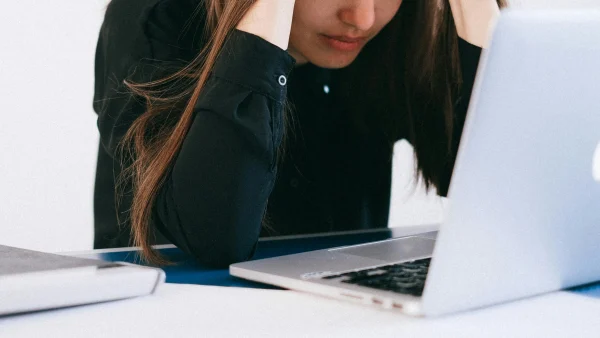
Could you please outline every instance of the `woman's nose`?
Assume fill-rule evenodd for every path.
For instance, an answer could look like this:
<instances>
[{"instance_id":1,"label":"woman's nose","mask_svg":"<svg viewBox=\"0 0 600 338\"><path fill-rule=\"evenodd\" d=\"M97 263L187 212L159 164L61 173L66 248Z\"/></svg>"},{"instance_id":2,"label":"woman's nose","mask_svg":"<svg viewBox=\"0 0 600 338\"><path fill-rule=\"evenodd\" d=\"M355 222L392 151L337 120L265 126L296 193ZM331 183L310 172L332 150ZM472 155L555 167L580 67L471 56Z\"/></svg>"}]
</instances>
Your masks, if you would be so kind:
<instances>
[{"instance_id":1,"label":"woman's nose","mask_svg":"<svg viewBox=\"0 0 600 338\"><path fill-rule=\"evenodd\" d=\"M341 21L361 31L367 31L375 24L375 0L355 0L353 1L348 1L348 5L341 9L339 13L339 17Z\"/></svg>"}]
</instances>

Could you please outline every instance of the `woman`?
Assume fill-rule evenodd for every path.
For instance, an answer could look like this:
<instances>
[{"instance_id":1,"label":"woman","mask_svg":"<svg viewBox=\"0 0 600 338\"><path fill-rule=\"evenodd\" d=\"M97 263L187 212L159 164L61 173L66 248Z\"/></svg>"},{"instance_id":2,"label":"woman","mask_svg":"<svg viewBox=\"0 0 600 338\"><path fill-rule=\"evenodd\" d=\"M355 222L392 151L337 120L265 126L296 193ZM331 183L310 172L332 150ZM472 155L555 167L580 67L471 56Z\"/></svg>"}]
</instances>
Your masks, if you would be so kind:
<instances>
[{"instance_id":1,"label":"woman","mask_svg":"<svg viewBox=\"0 0 600 338\"><path fill-rule=\"evenodd\" d=\"M108 6L97 44L95 106L101 138L95 190L95 248L139 245L150 263L167 264L149 245L170 241L206 265L222 266L251 257L259 236L278 235L384 227L388 224L392 144L405 137L415 148L419 174L443 196L447 190L480 52L485 45L489 27L504 2L492 0L437 0L433 1L387 0L113 0Z\"/></svg>"}]
</instances>

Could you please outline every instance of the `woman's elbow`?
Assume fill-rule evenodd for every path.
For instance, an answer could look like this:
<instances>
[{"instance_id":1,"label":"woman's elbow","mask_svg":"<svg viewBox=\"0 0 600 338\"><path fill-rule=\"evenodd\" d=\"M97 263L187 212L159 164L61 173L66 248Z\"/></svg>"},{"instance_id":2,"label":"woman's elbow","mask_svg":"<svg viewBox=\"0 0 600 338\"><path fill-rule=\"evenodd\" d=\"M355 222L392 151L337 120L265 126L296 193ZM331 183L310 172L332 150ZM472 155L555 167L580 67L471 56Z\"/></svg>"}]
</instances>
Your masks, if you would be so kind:
<instances>
[{"instance_id":1,"label":"woman's elbow","mask_svg":"<svg viewBox=\"0 0 600 338\"><path fill-rule=\"evenodd\" d=\"M198 263L204 266L212 268L226 268L231 264L245 261L250 259L255 252L257 240L251 241L241 241L238 239L227 236L227 238L222 237L217 239L213 239L210 243L191 243L188 252Z\"/></svg>"}]
</instances>

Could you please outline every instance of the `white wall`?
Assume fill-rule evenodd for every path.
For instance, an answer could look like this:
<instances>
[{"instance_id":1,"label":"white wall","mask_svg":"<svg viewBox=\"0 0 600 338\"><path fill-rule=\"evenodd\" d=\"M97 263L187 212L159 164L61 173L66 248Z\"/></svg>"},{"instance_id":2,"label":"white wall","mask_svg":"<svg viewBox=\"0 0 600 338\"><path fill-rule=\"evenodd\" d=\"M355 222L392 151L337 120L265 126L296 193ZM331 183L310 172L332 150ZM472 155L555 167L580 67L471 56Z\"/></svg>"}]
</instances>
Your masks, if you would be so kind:
<instances>
[{"instance_id":1,"label":"white wall","mask_svg":"<svg viewBox=\"0 0 600 338\"><path fill-rule=\"evenodd\" d=\"M106 0L18 0L3 4L0 16L0 244L50 251L86 250L92 248L92 196L98 137L92 103L94 77L93 66L95 46ZM394 225L429 223L441 220L442 209L440 200L433 196L427 197L421 189L409 195L412 160L410 145L399 146L395 164L406 174L394 182L404 202L400 207L402 217L394 220ZM514 0L529 6L546 6L598 5L598 0Z\"/></svg>"},{"instance_id":2,"label":"white wall","mask_svg":"<svg viewBox=\"0 0 600 338\"><path fill-rule=\"evenodd\" d=\"M98 138L92 106L93 84L93 62L96 39L101 21L101 8L103 0L58 0L52 1L20 0L3 3L0 15L0 243L43 250L55 251L88 249L92 247L92 192Z\"/></svg>"}]
</instances>

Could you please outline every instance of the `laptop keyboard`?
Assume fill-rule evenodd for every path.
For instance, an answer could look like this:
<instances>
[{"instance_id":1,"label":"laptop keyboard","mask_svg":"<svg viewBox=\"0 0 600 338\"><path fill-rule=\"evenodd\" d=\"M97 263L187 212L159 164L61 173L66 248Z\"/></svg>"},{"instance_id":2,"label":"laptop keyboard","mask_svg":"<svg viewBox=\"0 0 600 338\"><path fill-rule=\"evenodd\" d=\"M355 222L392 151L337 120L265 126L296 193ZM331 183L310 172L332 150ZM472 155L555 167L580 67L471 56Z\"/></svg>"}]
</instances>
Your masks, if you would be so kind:
<instances>
[{"instance_id":1,"label":"laptop keyboard","mask_svg":"<svg viewBox=\"0 0 600 338\"><path fill-rule=\"evenodd\" d=\"M377 289L416 296L421 296L422 294L431 258L412 261L355 271L322 277L322 279L334 279L344 283L353 284Z\"/></svg>"}]
</instances>

